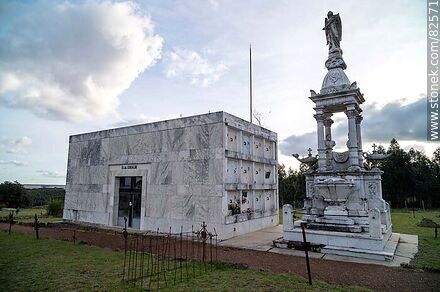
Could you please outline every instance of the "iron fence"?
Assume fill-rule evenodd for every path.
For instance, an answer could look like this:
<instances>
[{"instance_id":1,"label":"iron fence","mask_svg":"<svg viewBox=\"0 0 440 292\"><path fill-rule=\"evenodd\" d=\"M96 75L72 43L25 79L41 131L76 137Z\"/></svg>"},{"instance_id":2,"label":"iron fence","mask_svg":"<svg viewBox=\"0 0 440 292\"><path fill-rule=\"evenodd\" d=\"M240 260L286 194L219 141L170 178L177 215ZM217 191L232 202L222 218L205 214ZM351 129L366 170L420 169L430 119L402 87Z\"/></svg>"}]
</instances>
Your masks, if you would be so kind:
<instances>
[{"instance_id":1,"label":"iron fence","mask_svg":"<svg viewBox=\"0 0 440 292\"><path fill-rule=\"evenodd\" d=\"M154 232L148 232L144 234L128 234L126 228L124 231L125 245L122 280L128 284L143 289L158 290L169 285L195 278L213 269L217 260L217 254L218 240L216 231L209 232L204 221L200 229L195 231L193 227L190 232L183 232L181 227L180 233L172 233L171 228L166 232L162 232L158 229Z\"/></svg>"}]
</instances>

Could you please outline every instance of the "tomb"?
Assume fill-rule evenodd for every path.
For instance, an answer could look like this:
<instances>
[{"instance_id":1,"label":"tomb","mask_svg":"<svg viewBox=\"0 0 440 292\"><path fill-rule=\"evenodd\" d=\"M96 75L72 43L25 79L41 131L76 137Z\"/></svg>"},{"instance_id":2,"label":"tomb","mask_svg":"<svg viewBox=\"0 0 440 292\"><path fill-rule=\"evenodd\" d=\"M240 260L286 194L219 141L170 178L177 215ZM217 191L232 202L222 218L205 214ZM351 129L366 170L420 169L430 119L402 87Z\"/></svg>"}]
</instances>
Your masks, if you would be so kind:
<instances>
[{"instance_id":1,"label":"tomb","mask_svg":"<svg viewBox=\"0 0 440 292\"><path fill-rule=\"evenodd\" d=\"M220 239L224 239L278 224L277 134L273 132L224 112L217 112L202 115L70 136L68 160L65 204L63 218L67 221L89 223L108 226L123 227L127 218L127 227L135 229L169 232L171 226L172 232L191 231L192 225L196 230L204 220L211 230L215 229Z\"/></svg>"},{"instance_id":2,"label":"tomb","mask_svg":"<svg viewBox=\"0 0 440 292\"><path fill-rule=\"evenodd\" d=\"M295 155L300 161L309 165L311 170L306 174L306 193L302 219L293 223L292 216L293 209L290 205L284 206L284 225L283 237L284 241L297 242L302 241L301 223L306 223L307 240L314 244L322 247L321 251L325 253L385 260L389 260L393 258L399 235L393 235L390 210L389 204L382 199L381 179L382 171L375 167L367 170L364 166L364 153L362 147L361 130L362 112L361 105L365 100L356 83L351 83L345 73L346 65L342 57L342 51L340 47L342 29L340 15L329 12L324 27L329 47L329 55L325 64L328 70L319 93L312 90L310 98L314 103L315 117L317 124L317 157L312 156L310 148L309 156L302 159ZM332 115L343 111L347 116L348 130L347 152L338 152L334 150L335 143L332 139L331 127L333 123ZM386 157L375 151L367 155L370 160L379 160ZM317 164L317 169L313 168L313 164Z\"/></svg>"}]
</instances>

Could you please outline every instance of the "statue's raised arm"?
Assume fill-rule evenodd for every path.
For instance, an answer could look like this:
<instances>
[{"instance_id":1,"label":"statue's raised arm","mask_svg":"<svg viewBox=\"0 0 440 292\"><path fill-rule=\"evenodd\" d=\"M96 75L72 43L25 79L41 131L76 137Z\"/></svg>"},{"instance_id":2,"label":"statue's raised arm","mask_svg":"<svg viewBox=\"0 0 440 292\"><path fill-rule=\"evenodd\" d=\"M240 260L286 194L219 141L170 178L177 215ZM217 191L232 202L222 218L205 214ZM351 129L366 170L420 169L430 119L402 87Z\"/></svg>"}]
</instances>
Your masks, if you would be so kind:
<instances>
[{"instance_id":1,"label":"statue's raised arm","mask_svg":"<svg viewBox=\"0 0 440 292\"><path fill-rule=\"evenodd\" d=\"M339 14L334 15L332 11L329 11L325 20L325 25L323 29L324 30L325 30L326 35L327 45L329 45L329 50L331 50L335 48L340 48L340 42L342 39L342 23Z\"/></svg>"}]
</instances>

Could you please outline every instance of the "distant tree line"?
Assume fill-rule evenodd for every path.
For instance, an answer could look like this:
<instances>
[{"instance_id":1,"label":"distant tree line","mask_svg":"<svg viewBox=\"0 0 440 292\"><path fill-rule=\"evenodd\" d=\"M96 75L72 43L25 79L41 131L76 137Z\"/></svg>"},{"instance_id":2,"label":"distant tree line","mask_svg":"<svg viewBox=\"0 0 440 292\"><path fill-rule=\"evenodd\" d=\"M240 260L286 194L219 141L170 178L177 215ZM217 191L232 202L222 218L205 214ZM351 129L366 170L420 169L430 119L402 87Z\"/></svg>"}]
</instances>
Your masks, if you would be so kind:
<instances>
[{"instance_id":1,"label":"distant tree line","mask_svg":"<svg viewBox=\"0 0 440 292\"><path fill-rule=\"evenodd\" d=\"M48 205L50 201L56 200L60 200L64 201L65 194L65 190L60 188L52 188L30 189L26 189L17 181L13 182L5 181L4 183L0 183L0 208L5 207L16 208L18 207L23 208L35 206L39 206Z\"/></svg>"},{"instance_id":2,"label":"distant tree line","mask_svg":"<svg viewBox=\"0 0 440 292\"><path fill-rule=\"evenodd\" d=\"M393 154L379 163L378 166L384 172L382 176L382 188L383 198L390 203L392 208L440 208L440 146L435 150L431 159L424 153L418 150L412 148L408 151L403 150L397 141L393 137L387 150L382 146L378 146L378 152ZM305 173L307 169L306 165L301 165L299 170L286 169L285 165L280 165L278 169L280 206L287 204L291 204L298 208L302 206L306 191L305 182ZM371 164L367 161L364 166L368 169L371 168Z\"/></svg>"}]
</instances>

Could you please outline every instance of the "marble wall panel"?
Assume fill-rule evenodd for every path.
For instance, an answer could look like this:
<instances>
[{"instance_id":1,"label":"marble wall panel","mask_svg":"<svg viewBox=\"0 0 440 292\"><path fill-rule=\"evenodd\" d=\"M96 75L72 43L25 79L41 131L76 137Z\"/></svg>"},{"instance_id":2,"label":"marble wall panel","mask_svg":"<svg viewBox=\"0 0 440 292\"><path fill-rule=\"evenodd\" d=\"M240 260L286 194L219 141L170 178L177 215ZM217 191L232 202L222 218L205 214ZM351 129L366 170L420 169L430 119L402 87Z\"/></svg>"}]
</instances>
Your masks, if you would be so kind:
<instances>
[{"instance_id":1,"label":"marble wall panel","mask_svg":"<svg viewBox=\"0 0 440 292\"><path fill-rule=\"evenodd\" d=\"M195 206L195 211L194 215L193 220L201 222L202 221L208 221L212 220L209 217L209 212L208 197L204 196L196 196L192 198L192 200Z\"/></svg>"},{"instance_id":2,"label":"marble wall panel","mask_svg":"<svg viewBox=\"0 0 440 292\"><path fill-rule=\"evenodd\" d=\"M107 212L106 208L107 204L107 195L102 193L76 193L77 198L76 210L86 211L103 212Z\"/></svg>"},{"instance_id":3,"label":"marble wall panel","mask_svg":"<svg viewBox=\"0 0 440 292\"><path fill-rule=\"evenodd\" d=\"M274 184L275 182L274 178L275 170L275 166L269 165L264 165L264 183L267 184Z\"/></svg>"},{"instance_id":4,"label":"marble wall panel","mask_svg":"<svg viewBox=\"0 0 440 292\"><path fill-rule=\"evenodd\" d=\"M72 191L67 192L66 190L66 193L64 203L64 209L77 209L78 197L76 192L70 192Z\"/></svg>"},{"instance_id":5,"label":"marble wall panel","mask_svg":"<svg viewBox=\"0 0 440 292\"><path fill-rule=\"evenodd\" d=\"M99 224L107 225L109 222L109 213L96 211L78 211L76 216L78 221Z\"/></svg>"},{"instance_id":6,"label":"marble wall panel","mask_svg":"<svg viewBox=\"0 0 440 292\"><path fill-rule=\"evenodd\" d=\"M151 194L158 195L166 195L171 196L169 195L176 196L177 194L177 186L175 185L166 185L162 184L160 185L147 185L147 195Z\"/></svg>"},{"instance_id":7,"label":"marble wall panel","mask_svg":"<svg viewBox=\"0 0 440 292\"><path fill-rule=\"evenodd\" d=\"M210 144L209 127L208 125L198 125L200 126L189 127L185 129L187 137L187 145L188 149L205 149L209 148Z\"/></svg>"},{"instance_id":8,"label":"marble wall panel","mask_svg":"<svg viewBox=\"0 0 440 292\"><path fill-rule=\"evenodd\" d=\"M241 171L241 169L239 165L239 161L234 159L227 159L226 179L226 183L238 183L240 179Z\"/></svg>"},{"instance_id":9,"label":"marble wall panel","mask_svg":"<svg viewBox=\"0 0 440 292\"><path fill-rule=\"evenodd\" d=\"M224 180L224 170L225 160L223 159L210 159L209 162L209 183L210 185L214 185L223 184Z\"/></svg>"},{"instance_id":10,"label":"marble wall panel","mask_svg":"<svg viewBox=\"0 0 440 292\"><path fill-rule=\"evenodd\" d=\"M209 137L209 148L224 148L224 134L223 130L225 126L224 125L223 123L216 123L214 124L210 124L208 125Z\"/></svg>"},{"instance_id":11,"label":"marble wall panel","mask_svg":"<svg viewBox=\"0 0 440 292\"><path fill-rule=\"evenodd\" d=\"M181 128L177 128L175 129L171 129L164 132L165 133L164 138L165 136L165 140L163 141L166 146L166 150L167 152L183 150L184 149L188 149L187 142L187 135L191 134L191 129Z\"/></svg>"},{"instance_id":12,"label":"marble wall panel","mask_svg":"<svg viewBox=\"0 0 440 292\"><path fill-rule=\"evenodd\" d=\"M260 190L255 190L254 193L254 210L259 212L264 211L264 204L265 206L264 197L264 192Z\"/></svg>"},{"instance_id":13,"label":"marble wall panel","mask_svg":"<svg viewBox=\"0 0 440 292\"><path fill-rule=\"evenodd\" d=\"M109 159L112 160L120 158L121 156L126 157L129 153L128 144L128 140L126 136L122 136L120 137L115 137L110 139L109 142Z\"/></svg>"},{"instance_id":14,"label":"marble wall panel","mask_svg":"<svg viewBox=\"0 0 440 292\"><path fill-rule=\"evenodd\" d=\"M270 159L274 159L274 152L275 142L272 142L266 139L264 141L264 158Z\"/></svg>"},{"instance_id":15,"label":"marble wall panel","mask_svg":"<svg viewBox=\"0 0 440 292\"><path fill-rule=\"evenodd\" d=\"M258 137L254 137L253 150L253 155L260 157L263 157L264 155L264 143L262 138Z\"/></svg>"},{"instance_id":16,"label":"marble wall panel","mask_svg":"<svg viewBox=\"0 0 440 292\"><path fill-rule=\"evenodd\" d=\"M172 184L173 180L173 169L174 163L165 161L164 162L152 163L151 166L151 170L150 183L158 185L159 184Z\"/></svg>"},{"instance_id":17,"label":"marble wall panel","mask_svg":"<svg viewBox=\"0 0 440 292\"><path fill-rule=\"evenodd\" d=\"M93 139L95 140L90 140L87 142L87 146L81 148L80 165L83 166L90 166L101 165L105 163L106 158L102 156L101 155L102 140L100 139Z\"/></svg>"},{"instance_id":18,"label":"marble wall panel","mask_svg":"<svg viewBox=\"0 0 440 292\"><path fill-rule=\"evenodd\" d=\"M224 217L225 215L223 211L223 201L222 197L207 197L208 199L208 216L206 221L209 222L223 223L224 221Z\"/></svg>"},{"instance_id":19,"label":"marble wall panel","mask_svg":"<svg viewBox=\"0 0 440 292\"><path fill-rule=\"evenodd\" d=\"M145 133L126 136L128 140L128 153L131 155L142 155L152 153L156 153L161 151L160 143L158 143L158 139L160 142L162 137L159 133L154 132L152 133Z\"/></svg>"},{"instance_id":20,"label":"marble wall panel","mask_svg":"<svg viewBox=\"0 0 440 292\"><path fill-rule=\"evenodd\" d=\"M221 183L217 185L207 184L209 185L200 185L200 195L203 196L209 196L209 197L213 196L217 197L221 197L225 194L224 187L222 183Z\"/></svg>"},{"instance_id":21,"label":"marble wall panel","mask_svg":"<svg viewBox=\"0 0 440 292\"><path fill-rule=\"evenodd\" d=\"M147 196L146 208L146 212L147 216L152 217L166 217L166 216L169 211L170 200L171 196L167 195L160 194L148 193Z\"/></svg>"},{"instance_id":22,"label":"marble wall panel","mask_svg":"<svg viewBox=\"0 0 440 292\"><path fill-rule=\"evenodd\" d=\"M259 163L255 163L254 168L254 183L259 184L263 184L264 182L264 174L265 176L264 169L264 165Z\"/></svg>"},{"instance_id":23,"label":"marble wall panel","mask_svg":"<svg viewBox=\"0 0 440 292\"><path fill-rule=\"evenodd\" d=\"M242 139L241 151L243 154L250 155L251 153L251 139L250 135L247 134L243 134Z\"/></svg>"},{"instance_id":24,"label":"marble wall panel","mask_svg":"<svg viewBox=\"0 0 440 292\"><path fill-rule=\"evenodd\" d=\"M226 149L229 150L233 151L237 151L238 147L238 131L232 128L228 127L227 130L227 142Z\"/></svg>"},{"instance_id":25,"label":"marble wall panel","mask_svg":"<svg viewBox=\"0 0 440 292\"><path fill-rule=\"evenodd\" d=\"M208 184L209 182L209 160L205 159L203 159L199 160L185 161L183 167L183 178L184 184Z\"/></svg>"},{"instance_id":26,"label":"marble wall panel","mask_svg":"<svg viewBox=\"0 0 440 292\"><path fill-rule=\"evenodd\" d=\"M240 182L242 183L249 184L253 184L252 177L253 177L252 173L253 171L253 167L252 162L247 161L243 161L242 163L241 170L241 178Z\"/></svg>"}]
</instances>

